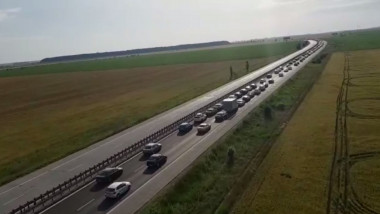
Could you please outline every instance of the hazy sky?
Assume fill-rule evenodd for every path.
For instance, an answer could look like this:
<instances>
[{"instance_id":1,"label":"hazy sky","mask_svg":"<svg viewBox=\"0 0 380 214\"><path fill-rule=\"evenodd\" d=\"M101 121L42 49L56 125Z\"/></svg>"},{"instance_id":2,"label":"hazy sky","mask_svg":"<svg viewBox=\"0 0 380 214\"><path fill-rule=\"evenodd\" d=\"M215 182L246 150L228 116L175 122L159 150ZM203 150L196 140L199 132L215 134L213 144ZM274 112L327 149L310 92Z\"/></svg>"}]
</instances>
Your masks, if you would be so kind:
<instances>
[{"instance_id":1,"label":"hazy sky","mask_svg":"<svg viewBox=\"0 0 380 214\"><path fill-rule=\"evenodd\" d=\"M247 39L329 31L380 26L380 0L187 0L47 0L0 0L0 63L41 59L45 57L72 54L121 50L138 48L224 40L234 41Z\"/></svg>"}]
</instances>

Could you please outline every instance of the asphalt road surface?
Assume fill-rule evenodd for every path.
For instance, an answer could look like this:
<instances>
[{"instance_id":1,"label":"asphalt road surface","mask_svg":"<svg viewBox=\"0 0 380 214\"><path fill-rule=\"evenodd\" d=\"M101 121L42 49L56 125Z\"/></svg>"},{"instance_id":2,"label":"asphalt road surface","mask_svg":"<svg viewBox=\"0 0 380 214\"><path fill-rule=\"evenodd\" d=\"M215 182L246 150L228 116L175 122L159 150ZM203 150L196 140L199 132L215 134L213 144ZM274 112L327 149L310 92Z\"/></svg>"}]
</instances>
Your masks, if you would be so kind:
<instances>
[{"instance_id":1,"label":"asphalt road surface","mask_svg":"<svg viewBox=\"0 0 380 214\"><path fill-rule=\"evenodd\" d=\"M125 171L116 181L128 181L132 183L132 187L130 191L122 197L118 199L108 199L104 197L104 192L107 185L100 185L93 182L59 203L46 210L42 213L54 214L75 213L105 213L109 212L115 214L124 214L133 213L143 206L147 202L161 189L181 172L189 165L210 146L224 134L239 123L245 116L281 86L312 58L307 59L300 65L295 67L283 77L273 74L274 84L269 84L269 87L260 95L255 97L230 118L222 123L215 123L214 117L208 118L207 123L211 123L212 127L210 131L204 135L198 135L195 128L187 134L181 136L176 132L159 142L163 145L161 153L168 156L168 161L160 169L153 171L147 169L145 159L141 153L121 165Z\"/></svg>"},{"instance_id":2,"label":"asphalt road surface","mask_svg":"<svg viewBox=\"0 0 380 214\"><path fill-rule=\"evenodd\" d=\"M103 160L116 153L148 135L173 122L196 109L200 108L219 97L257 78L297 55L312 47L316 42L312 41L307 47L241 78L227 84L188 102L152 118L142 123L104 140L97 143L83 150L23 177L5 185L0 188L0 209L1 213L5 213L53 187L93 165ZM276 84L270 86L265 93L254 99L245 107L241 109L235 117L221 124L217 124L211 121L212 125L211 131L203 136L197 136L195 130L183 136L171 135L160 142L163 144L162 154L168 155L168 161L161 169L155 172L147 172L145 168L145 162L141 160L139 155L131 159L121 166L125 169L122 176L118 180L128 180L132 182L132 189L125 197L131 198L130 202L139 195L138 193L146 187L154 180L162 175L161 170L168 170L167 166L173 166L190 151L194 149L199 145L211 142L219 135L230 128L227 124L234 124L230 121L238 122L240 117L245 109L249 110L258 104L260 100L271 94L280 84L282 80L284 81L297 71L295 69L280 80L275 82ZM97 186L92 183L51 208L45 213L104 213L110 210L122 200L104 200L104 187ZM176 168L183 169L190 159L187 161ZM298 68L307 63L311 57L308 57ZM127 197L132 194L133 197ZM176 172L172 175L176 176Z\"/></svg>"}]
</instances>

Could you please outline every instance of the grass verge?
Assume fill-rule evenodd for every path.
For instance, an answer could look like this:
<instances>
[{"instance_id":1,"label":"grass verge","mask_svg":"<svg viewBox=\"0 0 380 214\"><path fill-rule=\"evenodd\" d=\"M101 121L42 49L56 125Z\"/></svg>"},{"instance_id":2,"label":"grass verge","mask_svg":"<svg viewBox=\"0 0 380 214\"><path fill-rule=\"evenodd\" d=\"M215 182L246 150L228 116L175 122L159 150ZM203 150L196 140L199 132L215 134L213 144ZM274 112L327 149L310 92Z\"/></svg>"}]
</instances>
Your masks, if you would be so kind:
<instances>
[{"instance_id":1,"label":"grass verge","mask_svg":"<svg viewBox=\"0 0 380 214\"><path fill-rule=\"evenodd\" d=\"M240 192L244 189L244 185L241 181L247 178L245 173L254 157L258 155L261 150L262 146L266 144L280 133L282 124L287 120L289 113L296 105L303 95L310 87L319 75L323 67L323 64L310 64L299 73L292 79L287 82L277 93L248 115L239 128L236 129L231 135L217 143L197 161L191 169L163 194L161 194L139 212L144 214L163 213L173 214L176 213L228 213L233 203L240 195L235 193ZM232 165L227 164L229 147L235 149L235 158ZM270 108L271 115L270 119L264 116L264 110Z\"/></svg>"}]
</instances>

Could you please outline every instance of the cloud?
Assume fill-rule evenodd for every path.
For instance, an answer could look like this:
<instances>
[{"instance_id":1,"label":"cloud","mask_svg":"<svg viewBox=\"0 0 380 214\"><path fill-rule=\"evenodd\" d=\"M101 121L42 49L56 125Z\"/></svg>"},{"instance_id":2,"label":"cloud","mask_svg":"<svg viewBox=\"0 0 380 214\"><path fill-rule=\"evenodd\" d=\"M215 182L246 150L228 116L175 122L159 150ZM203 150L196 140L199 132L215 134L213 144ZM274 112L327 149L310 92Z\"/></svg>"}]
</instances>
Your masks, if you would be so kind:
<instances>
[{"instance_id":1,"label":"cloud","mask_svg":"<svg viewBox=\"0 0 380 214\"><path fill-rule=\"evenodd\" d=\"M379 3L378 2L377 0L354 0L356 1L350 0L336 0L331 2L333 4L329 4L320 8L320 10L333 10L351 8L355 8L359 6L364 6L375 3Z\"/></svg>"},{"instance_id":2,"label":"cloud","mask_svg":"<svg viewBox=\"0 0 380 214\"><path fill-rule=\"evenodd\" d=\"M21 8L11 8L9 9L0 9L0 22L3 21L8 18L21 11Z\"/></svg>"}]
</instances>

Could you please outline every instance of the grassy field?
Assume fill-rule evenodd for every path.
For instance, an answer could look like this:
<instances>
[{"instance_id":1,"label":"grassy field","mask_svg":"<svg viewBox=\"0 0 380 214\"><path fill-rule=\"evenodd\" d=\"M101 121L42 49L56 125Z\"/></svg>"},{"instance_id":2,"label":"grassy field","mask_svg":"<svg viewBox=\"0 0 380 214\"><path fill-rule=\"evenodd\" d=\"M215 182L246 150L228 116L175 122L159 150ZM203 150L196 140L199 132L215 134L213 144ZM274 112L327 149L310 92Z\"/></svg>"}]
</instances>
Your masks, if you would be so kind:
<instances>
[{"instance_id":1,"label":"grassy field","mask_svg":"<svg viewBox=\"0 0 380 214\"><path fill-rule=\"evenodd\" d=\"M380 146L379 142L380 136L380 83L380 50L374 50L370 51L357 51L348 53L350 68L349 70L350 78L348 89L348 108L349 114L347 118L349 150L352 165L350 171L350 185L353 191L348 194L350 199L356 203L362 203L366 207L378 213L380 212L380 183L378 182L380 178ZM353 197L356 193L357 198Z\"/></svg>"},{"instance_id":2,"label":"grassy field","mask_svg":"<svg viewBox=\"0 0 380 214\"><path fill-rule=\"evenodd\" d=\"M327 39L331 48L335 51L351 51L358 50L371 49L375 49L380 48L380 30L373 30L369 31L361 31L345 33L343 36L339 35L331 37L332 38Z\"/></svg>"},{"instance_id":3,"label":"grassy field","mask_svg":"<svg viewBox=\"0 0 380 214\"><path fill-rule=\"evenodd\" d=\"M0 183L4 183L44 165L67 155L146 119L215 88L229 81L229 66L232 65L238 76L244 75L245 61L226 61L222 62L149 67L145 68L124 69L87 72L75 72L15 77L0 78L0 101L0 154ZM272 57L270 58L262 58L249 61L252 69L258 68L278 58Z\"/></svg>"},{"instance_id":4,"label":"grassy field","mask_svg":"<svg viewBox=\"0 0 380 214\"><path fill-rule=\"evenodd\" d=\"M261 177L252 179L241 199L234 207L233 213L326 213L326 209L331 213L343 213L347 212L358 213L380 213L380 185L378 181L380 177L380 135L379 131L380 125L380 87L378 83L380 79L380 50L367 50L334 54L322 75L278 139L275 147L270 152L260 170ZM343 92L341 111L336 114L337 100L341 87L346 87L347 97L346 99ZM349 77L342 84L345 61ZM333 165L332 179L330 183L330 170ZM327 209L330 197L331 199L330 209ZM339 126L346 121L347 126ZM336 150L337 159L333 159ZM336 123L336 118L342 122ZM343 114L347 109L347 115Z\"/></svg>"},{"instance_id":5,"label":"grassy field","mask_svg":"<svg viewBox=\"0 0 380 214\"><path fill-rule=\"evenodd\" d=\"M230 206L239 196L241 192L245 187L244 182L250 179L255 169L249 167L252 160L259 155L262 147L270 143L271 139L277 136L292 107L305 92L321 72L322 65L316 65L312 64L307 66L303 71L290 81L277 93L260 107L252 112L243 122L241 127L236 130L224 140L218 143L199 159L197 163L174 185L169 188L165 193L154 200L145 207L141 212L142 214L165 213L169 214L178 213L221 213L228 213ZM232 165L227 164L227 152L230 147L235 149L236 157ZM263 110L267 107L272 109L272 119L265 119Z\"/></svg>"},{"instance_id":6,"label":"grassy field","mask_svg":"<svg viewBox=\"0 0 380 214\"><path fill-rule=\"evenodd\" d=\"M261 177L252 180L249 184L240 201L236 204L232 213L324 213L326 204L326 187L328 183L329 170L331 162L332 151L331 151L334 138L335 114L335 102L339 89L342 78L341 70L343 69L343 54L334 54L320 78L306 97L293 116L282 133L277 140L276 145L270 152L258 173Z\"/></svg>"},{"instance_id":7,"label":"grassy field","mask_svg":"<svg viewBox=\"0 0 380 214\"><path fill-rule=\"evenodd\" d=\"M87 61L64 63L30 67L24 68L14 69L6 71L0 71L0 77L18 76L69 72L86 71L91 71L108 70L155 66L164 65L184 64L195 63L214 62L230 60L241 60L274 56L286 55L296 50L296 46L297 42L290 42L286 43L279 43L256 45L231 47L227 48L202 50L174 53L157 54L147 55L128 57L108 59Z\"/></svg>"}]
</instances>

